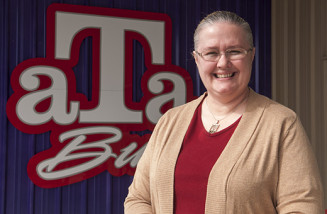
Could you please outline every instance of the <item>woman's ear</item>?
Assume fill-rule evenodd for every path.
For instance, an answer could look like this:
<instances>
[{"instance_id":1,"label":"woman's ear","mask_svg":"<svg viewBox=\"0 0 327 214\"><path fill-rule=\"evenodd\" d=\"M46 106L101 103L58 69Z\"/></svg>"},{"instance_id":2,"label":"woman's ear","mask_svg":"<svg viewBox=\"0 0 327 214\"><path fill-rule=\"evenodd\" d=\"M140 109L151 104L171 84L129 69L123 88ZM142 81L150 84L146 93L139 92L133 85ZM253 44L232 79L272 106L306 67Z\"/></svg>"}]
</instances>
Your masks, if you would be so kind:
<instances>
[{"instance_id":1,"label":"woman's ear","mask_svg":"<svg viewBox=\"0 0 327 214\"><path fill-rule=\"evenodd\" d=\"M195 62L198 66L198 56L194 50L192 53L193 58L195 59Z\"/></svg>"},{"instance_id":2,"label":"woman's ear","mask_svg":"<svg viewBox=\"0 0 327 214\"><path fill-rule=\"evenodd\" d=\"M252 52L252 62L254 60L255 52L256 48L255 50L255 47L253 47Z\"/></svg>"}]
</instances>

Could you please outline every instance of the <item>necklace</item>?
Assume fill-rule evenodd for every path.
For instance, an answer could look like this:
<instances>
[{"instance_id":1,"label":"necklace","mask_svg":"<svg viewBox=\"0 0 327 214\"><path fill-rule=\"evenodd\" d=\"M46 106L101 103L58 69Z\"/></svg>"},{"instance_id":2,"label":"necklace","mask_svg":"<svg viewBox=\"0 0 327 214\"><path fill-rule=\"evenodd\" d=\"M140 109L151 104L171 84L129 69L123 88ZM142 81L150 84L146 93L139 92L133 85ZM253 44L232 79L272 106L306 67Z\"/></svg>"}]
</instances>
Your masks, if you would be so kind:
<instances>
[{"instance_id":1,"label":"necklace","mask_svg":"<svg viewBox=\"0 0 327 214\"><path fill-rule=\"evenodd\" d=\"M209 107L207 103L207 99L205 99L205 103L210 113L216 122L212 124L209 130L209 133L212 134L217 132L220 126L220 121L224 120L226 118L232 114L234 113L238 106L239 106L248 98L249 94L241 101L241 103L236 106L233 110L224 117L221 119L216 119L216 118L212 112L211 112Z\"/></svg>"},{"instance_id":2,"label":"necklace","mask_svg":"<svg viewBox=\"0 0 327 214\"><path fill-rule=\"evenodd\" d=\"M220 120L216 118L212 112L211 112L209 107L207 103L207 99L206 98L205 102L208 109L210 113L216 122L212 124L212 125L209 130L209 133L212 134L217 132L220 126L220 124L219 123L232 113L234 112L232 112L221 119Z\"/></svg>"}]
</instances>

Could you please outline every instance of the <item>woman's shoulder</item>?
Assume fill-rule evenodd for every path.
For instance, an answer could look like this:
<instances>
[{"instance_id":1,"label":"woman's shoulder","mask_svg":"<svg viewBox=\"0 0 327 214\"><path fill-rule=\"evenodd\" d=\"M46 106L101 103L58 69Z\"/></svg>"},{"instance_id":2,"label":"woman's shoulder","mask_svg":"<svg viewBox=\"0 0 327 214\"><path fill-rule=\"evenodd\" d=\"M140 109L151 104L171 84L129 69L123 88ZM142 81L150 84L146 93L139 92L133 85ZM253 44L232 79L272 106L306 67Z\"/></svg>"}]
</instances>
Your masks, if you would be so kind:
<instances>
[{"instance_id":1,"label":"woman's shoulder","mask_svg":"<svg viewBox=\"0 0 327 214\"><path fill-rule=\"evenodd\" d=\"M254 92L253 98L252 101L252 105L260 108L261 107L263 108L263 112L266 117L278 118L283 119L289 119L294 121L297 117L297 115L295 111L288 107L274 100L263 95L257 94L259 93Z\"/></svg>"},{"instance_id":2,"label":"woman's shoulder","mask_svg":"<svg viewBox=\"0 0 327 214\"><path fill-rule=\"evenodd\" d=\"M259 94L255 93L250 100L249 104L249 108L246 117L246 121L249 125L249 123L255 123L265 130L266 135L268 132L275 133L279 133L283 136L292 128L299 130L301 130L297 128L302 128L302 124L296 112L289 108L265 96ZM283 132L284 134L280 133Z\"/></svg>"}]
</instances>

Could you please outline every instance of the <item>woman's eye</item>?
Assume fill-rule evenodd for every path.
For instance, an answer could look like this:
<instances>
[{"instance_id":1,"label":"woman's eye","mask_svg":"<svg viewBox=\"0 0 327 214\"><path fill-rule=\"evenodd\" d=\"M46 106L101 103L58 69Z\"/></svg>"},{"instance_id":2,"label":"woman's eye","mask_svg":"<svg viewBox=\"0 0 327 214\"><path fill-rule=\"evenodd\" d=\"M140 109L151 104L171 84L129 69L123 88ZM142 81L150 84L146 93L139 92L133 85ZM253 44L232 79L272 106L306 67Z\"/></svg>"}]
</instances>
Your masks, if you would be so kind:
<instances>
[{"instance_id":1,"label":"woman's eye","mask_svg":"<svg viewBox=\"0 0 327 214\"><path fill-rule=\"evenodd\" d=\"M220 55L216 52L208 52L204 54L207 56L215 56Z\"/></svg>"},{"instance_id":2,"label":"woman's eye","mask_svg":"<svg viewBox=\"0 0 327 214\"><path fill-rule=\"evenodd\" d=\"M233 55L237 55L243 53L241 51L237 50L230 50L226 51L228 53L226 54Z\"/></svg>"}]
</instances>

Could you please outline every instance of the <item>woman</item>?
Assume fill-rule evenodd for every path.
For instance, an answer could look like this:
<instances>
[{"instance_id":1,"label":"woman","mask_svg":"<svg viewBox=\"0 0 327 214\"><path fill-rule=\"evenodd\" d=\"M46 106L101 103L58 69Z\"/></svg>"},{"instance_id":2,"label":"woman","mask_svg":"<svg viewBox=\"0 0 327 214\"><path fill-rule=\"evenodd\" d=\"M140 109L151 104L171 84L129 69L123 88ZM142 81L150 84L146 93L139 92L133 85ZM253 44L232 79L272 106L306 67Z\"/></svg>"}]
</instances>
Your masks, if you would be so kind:
<instances>
[{"instance_id":1,"label":"woman","mask_svg":"<svg viewBox=\"0 0 327 214\"><path fill-rule=\"evenodd\" d=\"M207 89L206 93L190 103L171 109L161 118L156 126L146 149L138 164L134 179L125 202L125 213L157 213L161 214L168 213L211 213L234 213L306 213L310 214L323 213L323 197L321 182L316 161L304 130L296 114L289 109L259 94L248 88L255 51L251 30L248 23L234 13L223 11L218 11L209 15L200 22L194 34L194 56L202 82Z\"/></svg>"}]
</instances>

